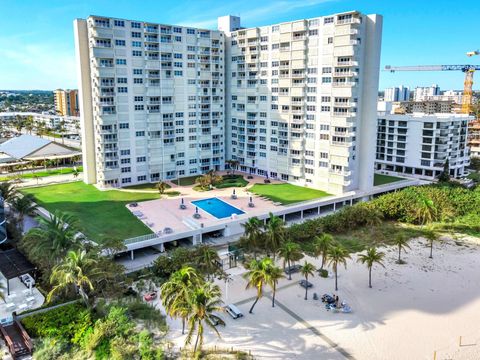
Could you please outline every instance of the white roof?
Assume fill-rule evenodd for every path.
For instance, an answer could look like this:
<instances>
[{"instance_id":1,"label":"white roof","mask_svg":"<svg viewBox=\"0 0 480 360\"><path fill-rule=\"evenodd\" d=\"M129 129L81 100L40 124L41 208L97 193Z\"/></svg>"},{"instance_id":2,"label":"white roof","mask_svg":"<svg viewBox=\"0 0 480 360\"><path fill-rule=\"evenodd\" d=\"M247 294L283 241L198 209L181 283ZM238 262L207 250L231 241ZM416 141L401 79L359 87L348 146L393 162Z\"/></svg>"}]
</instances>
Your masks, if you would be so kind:
<instances>
[{"instance_id":1,"label":"white roof","mask_svg":"<svg viewBox=\"0 0 480 360\"><path fill-rule=\"evenodd\" d=\"M25 134L8 140L0 145L0 151L12 157L17 159L21 159L34 152L37 151L53 141L47 139Z\"/></svg>"}]
</instances>

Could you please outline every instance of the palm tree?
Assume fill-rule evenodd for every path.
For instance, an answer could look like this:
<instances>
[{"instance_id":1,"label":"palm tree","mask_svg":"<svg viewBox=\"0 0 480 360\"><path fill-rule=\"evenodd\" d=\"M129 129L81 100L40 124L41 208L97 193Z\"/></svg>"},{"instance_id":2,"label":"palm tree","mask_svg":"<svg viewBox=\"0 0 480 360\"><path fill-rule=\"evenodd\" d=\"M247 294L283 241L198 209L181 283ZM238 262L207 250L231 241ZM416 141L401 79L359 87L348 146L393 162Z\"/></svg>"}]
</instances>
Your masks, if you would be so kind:
<instances>
[{"instance_id":1,"label":"palm tree","mask_svg":"<svg viewBox=\"0 0 480 360\"><path fill-rule=\"evenodd\" d=\"M239 161L235 159L233 159L230 161L230 165L232 170L232 175L236 174L235 173L235 169L236 170L239 164Z\"/></svg>"},{"instance_id":2,"label":"palm tree","mask_svg":"<svg viewBox=\"0 0 480 360\"><path fill-rule=\"evenodd\" d=\"M261 260L257 260L253 259L248 263L246 267L248 271L242 276L247 280L247 284L246 289L252 288L256 288L257 292L256 298L249 311L249 313L253 313L253 309L258 301L263 295L263 288L266 283L268 283L268 268L271 264L272 260L268 258L264 258Z\"/></svg>"},{"instance_id":3,"label":"palm tree","mask_svg":"<svg viewBox=\"0 0 480 360\"><path fill-rule=\"evenodd\" d=\"M16 194L16 190L14 184L10 182L6 181L4 182L0 182L0 194L3 198L4 200L8 202L13 199L13 198Z\"/></svg>"},{"instance_id":4,"label":"palm tree","mask_svg":"<svg viewBox=\"0 0 480 360\"><path fill-rule=\"evenodd\" d=\"M203 280L193 267L185 266L175 272L170 276L169 280L160 287L162 303L168 315L174 318L182 318L182 333L184 335L185 323L190 314L189 297L189 291L203 281Z\"/></svg>"},{"instance_id":5,"label":"palm tree","mask_svg":"<svg viewBox=\"0 0 480 360\"><path fill-rule=\"evenodd\" d=\"M38 206L34 201L34 196L31 194L27 194L23 196L18 196L14 198L11 202L12 209L14 210L17 215L20 228L23 234L24 222L24 217L28 215L29 216L33 216Z\"/></svg>"},{"instance_id":6,"label":"palm tree","mask_svg":"<svg viewBox=\"0 0 480 360\"><path fill-rule=\"evenodd\" d=\"M219 270L220 258L217 251L210 246L206 245L200 245L196 250L195 258L196 256L198 266L201 271L207 275L207 281L210 277L212 275Z\"/></svg>"},{"instance_id":7,"label":"palm tree","mask_svg":"<svg viewBox=\"0 0 480 360\"><path fill-rule=\"evenodd\" d=\"M31 229L25 236L23 240L23 244L29 252L30 255L36 258L47 266L57 263L60 259L64 257L69 250L74 250L82 245L83 238L79 233L77 225L77 219L73 216L55 210L48 220L41 217L36 217L39 223L39 227Z\"/></svg>"},{"instance_id":8,"label":"palm tree","mask_svg":"<svg viewBox=\"0 0 480 360\"><path fill-rule=\"evenodd\" d=\"M267 278L267 282L270 287L271 287L272 291L272 307L276 306L275 305L275 299L278 282L281 278L284 278L284 276L281 268L277 266L269 259L267 260L270 260L270 264L266 267Z\"/></svg>"},{"instance_id":9,"label":"palm tree","mask_svg":"<svg viewBox=\"0 0 480 360\"><path fill-rule=\"evenodd\" d=\"M283 268L284 270L287 263L289 269L291 267L291 263L299 260L303 258L303 254L301 250L300 245L296 243L291 241L287 241L282 244L281 245L278 251L279 256L283 259ZM291 280L291 271L288 272L289 280Z\"/></svg>"},{"instance_id":10,"label":"palm tree","mask_svg":"<svg viewBox=\"0 0 480 360\"><path fill-rule=\"evenodd\" d=\"M79 174L79 170L75 167L73 169L73 176L75 179L78 178Z\"/></svg>"},{"instance_id":11,"label":"palm tree","mask_svg":"<svg viewBox=\"0 0 480 360\"><path fill-rule=\"evenodd\" d=\"M436 221L438 216L438 212L436 207L434 203L431 199L422 196L417 203L416 212L417 219L419 220L421 225L425 225L430 223Z\"/></svg>"},{"instance_id":12,"label":"palm tree","mask_svg":"<svg viewBox=\"0 0 480 360\"><path fill-rule=\"evenodd\" d=\"M267 250L271 251L273 255L273 259L275 259L275 255L277 252L281 244L284 240L285 232L285 228L283 220L279 217L269 213L269 218L267 223L265 226L265 239Z\"/></svg>"},{"instance_id":13,"label":"palm tree","mask_svg":"<svg viewBox=\"0 0 480 360\"><path fill-rule=\"evenodd\" d=\"M329 265L332 265L332 268L335 274L335 290L338 291L338 264L342 264L346 267L346 260L351 258L348 252L344 247L340 245L336 245L329 248L327 253L327 257Z\"/></svg>"},{"instance_id":14,"label":"palm tree","mask_svg":"<svg viewBox=\"0 0 480 360\"><path fill-rule=\"evenodd\" d=\"M305 277L306 284L305 282L305 296L304 300L307 300L308 288L308 277L310 274L313 278L314 274L314 272L316 269L314 265L313 264L306 261L305 261L303 266L302 266L300 270L301 274Z\"/></svg>"},{"instance_id":15,"label":"palm tree","mask_svg":"<svg viewBox=\"0 0 480 360\"><path fill-rule=\"evenodd\" d=\"M373 264L376 263L384 267L382 261L385 255L385 253L383 252L379 252L375 247L372 247L368 248L365 254L359 254L358 259L357 261L361 263L366 265L369 271L369 287L372 288L371 281L371 276Z\"/></svg>"},{"instance_id":16,"label":"palm tree","mask_svg":"<svg viewBox=\"0 0 480 360\"><path fill-rule=\"evenodd\" d=\"M325 233L322 234L322 235L315 237L314 242L314 254L317 259L320 255L322 260L320 270L324 270L323 269L327 256L328 249L334 244L334 239L332 235Z\"/></svg>"},{"instance_id":17,"label":"palm tree","mask_svg":"<svg viewBox=\"0 0 480 360\"><path fill-rule=\"evenodd\" d=\"M73 285L76 291L80 294L86 305L88 305L88 297L87 292L93 290L93 286L90 278L86 275L87 271L91 273L97 261L84 250L77 250L75 251L69 251L61 263L54 267L50 278L50 282L54 286L47 296L47 302L50 302L55 293L68 287Z\"/></svg>"},{"instance_id":18,"label":"palm tree","mask_svg":"<svg viewBox=\"0 0 480 360\"><path fill-rule=\"evenodd\" d=\"M255 260L257 257L257 252L260 247L259 241L263 233L262 230L263 225L261 221L257 217L253 217L248 219L248 221L241 225L244 229L244 237L242 238L242 242L246 248L253 251Z\"/></svg>"},{"instance_id":19,"label":"palm tree","mask_svg":"<svg viewBox=\"0 0 480 360\"><path fill-rule=\"evenodd\" d=\"M430 248L430 253L429 258L433 259L433 243L439 239L438 235L433 229L430 225L429 227L428 226L424 231L424 236L427 240L429 244Z\"/></svg>"},{"instance_id":20,"label":"palm tree","mask_svg":"<svg viewBox=\"0 0 480 360\"><path fill-rule=\"evenodd\" d=\"M220 338L220 335L214 323L225 325L224 321L218 316L214 314L214 312L223 311L222 307L221 292L219 286L209 282L202 282L191 289L189 296L189 305L191 310L188 322L189 331L188 331L185 343L190 345L195 329L197 333L194 348L194 353L201 349L203 342L204 324L211 328Z\"/></svg>"},{"instance_id":21,"label":"palm tree","mask_svg":"<svg viewBox=\"0 0 480 360\"><path fill-rule=\"evenodd\" d=\"M160 195L163 195L165 191L166 190L168 185L165 182L161 181L163 182L158 182L156 185L156 187Z\"/></svg>"},{"instance_id":22,"label":"palm tree","mask_svg":"<svg viewBox=\"0 0 480 360\"><path fill-rule=\"evenodd\" d=\"M1 284L0 282L0 299L4 301L5 303L5 292L4 294L5 287L2 282Z\"/></svg>"},{"instance_id":23,"label":"palm tree","mask_svg":"<svg viewBox=\"0 0 480 360\"><path fill-rule=\"evenodd\" d=\"M398 258L397 262L398 264L402 264L403 262L401 259L401 253L402 249L406 249L406 248L410 249L410 247L408 243L409 240L408 237L407 237L400 233L399 233L395 236L394 241L394 243L393 244L398 246Z\"/></svg>"}]
</instances>

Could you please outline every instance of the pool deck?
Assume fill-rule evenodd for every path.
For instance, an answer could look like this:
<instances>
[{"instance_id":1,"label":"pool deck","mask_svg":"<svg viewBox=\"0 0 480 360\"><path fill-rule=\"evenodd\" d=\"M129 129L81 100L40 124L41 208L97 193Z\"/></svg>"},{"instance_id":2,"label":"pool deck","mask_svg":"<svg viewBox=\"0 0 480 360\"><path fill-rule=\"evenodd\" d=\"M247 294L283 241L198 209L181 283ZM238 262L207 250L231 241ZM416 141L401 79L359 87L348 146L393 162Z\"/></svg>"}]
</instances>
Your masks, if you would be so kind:
<instances>
[{"instance_id":1,"label":"pool deck","mask_svg":"<svg viewBox=\"0 0 480 360\"><path fill-rule=\"evenodd\" d=\"M238 209L242 210L245 214L237 215L235 219L247 218L259 215L269 211L283 209L282 205L275 205L272 201L262 198L251 193L245 188L235 188L237 199L230 199L234 188L227 188L225 189L217 189L205 192L190 192L185 196L173 198L162 197L164 198L138 203L137 207L126 207L155 233L162 231L167 227L171 228L175 234L176 233L197 229L217 224L223 222L228 218L219 219L213 216L199 207L200 219L194 219L195 207L192 201L215 197ZM180 209L181 199L182 197L187 209ZM250 195L253 198L254 208L249 207ZM183 194L181 186L174 190L179 190Z\"/></svg>"}]
</instances>

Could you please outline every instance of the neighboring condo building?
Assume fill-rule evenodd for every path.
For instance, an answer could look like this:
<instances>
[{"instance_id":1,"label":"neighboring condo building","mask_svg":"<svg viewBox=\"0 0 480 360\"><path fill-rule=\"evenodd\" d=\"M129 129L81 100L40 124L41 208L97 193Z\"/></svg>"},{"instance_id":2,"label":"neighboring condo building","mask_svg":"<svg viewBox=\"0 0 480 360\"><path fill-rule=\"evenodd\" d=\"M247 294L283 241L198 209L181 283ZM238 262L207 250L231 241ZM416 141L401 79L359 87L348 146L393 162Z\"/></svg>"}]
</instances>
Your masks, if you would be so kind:
<instances>
[{"instance_id":1,"label":"neighboring condo building","mask_svg":"<svg viewBox=\"0 0 480 360\"><path fill-rule=\"evenodd\" d=\"M59 115L66 116L79 116L78 90L72 90L68 89L66 90L60 89L56 89L58 90L54 90L54 98L55 110Z\"/></svg>"},{"instance_id":2,"label":"neighboring condo building","mask_svg":"<svg viewBox=\"0 0 480 360\"><path fill-rule=\"evenodd\" d=\"M433 180L443 171L445 163L448 159L451 177L459 177L465 175L465 171L470 162L470 156L467 144L467 124L473 118L464 114L450 114L446 113L430 114L419 113L407 114L393 114L388 106L381 108L386 111L379 111L378 116L377 146L375 171L395 175L403 175L428 180Z\"/></svg>"},{"instance_id":3,"label":"neighboring condo building","mask_svg":"<svg viewBox=\"0 0 480 360\"><path fill-rule=\"evenodd\" d=\"M478 119L474 121L472 121L469 125L469 129L468 144L470 148L471 156L474 157L480 157L480 120Z\"/></svg>"},{"instance_id":4,"label":"neighboring condo building","mask_svg":"<svg viewBox=\"0 0 480 360\"><path fill-rule=\"evenodd\" d=\"M369 190L373 185L375 121L382 25L382 16L349 12L340 14L241 30L239 17L230 16L219 18L219 31L208 30L92 16L86 20L75 20L75 33L80 84L85 181L103 186L121 186L200 174L211 169L222 170L226 159L237 159L240 171L271 177L336 193L357 189Z\"/></svg>"},{"instance_id":5,"label":"neighboring condo building","mask_svg":"<svg viewBox=\"0 0 480 360\"><path fill-rule=\"evenodd\" d=\"M224 45L222 32L194 28L92 16L85 20L75 20L75 31L78 71L80 75L80 92L85 181L103 186L120 186L157 181L200 174L211 169L222 170L224 165Z\"/></svg>"},{"instance_id":6,"label":"neighboring condo building","mask_svg":"<svg viewBox=\"0 0 480 360\"><path fill-rule=\"evenodd\" d=\"M227 16L219 19L219 28L226 33L226 99L227 157L239 160L241 171L276 178L293 183L315 187L337 194L356 189L370 189L373 185L374 149L371 141L375 136L376 98L378 93L379 60L381 43L382 17L377 15L363 15L357 12L349 12L340 14L247 29L239 29L239 18Z\"/></svg>"},{"instance_id":7,"label":"neighboring condo building","mask_svg":"<svg viewBox=\"0 0 480 360\"><path fill-rule=\"evenodd\" d=\"M428 87L416 87L414 91L414 98L413 100L417 102L428 100L429 97L436 96L440 95L440 88L438 85L434 84L432 86Z\"/></svg>"},{"instance_id":8,"label":"neighboring condo building","mask_svg":"<svg viewBox=\"0 0 480 360\"><path fill-rule=\"evenodd\" d=\"M399 101L401 102L405 101L409 101L410 97L410 89L407 87L401 86L399 87L394 87L385 89L384 94L384 101L395 102Z\"/></svg>"}]
</instances>

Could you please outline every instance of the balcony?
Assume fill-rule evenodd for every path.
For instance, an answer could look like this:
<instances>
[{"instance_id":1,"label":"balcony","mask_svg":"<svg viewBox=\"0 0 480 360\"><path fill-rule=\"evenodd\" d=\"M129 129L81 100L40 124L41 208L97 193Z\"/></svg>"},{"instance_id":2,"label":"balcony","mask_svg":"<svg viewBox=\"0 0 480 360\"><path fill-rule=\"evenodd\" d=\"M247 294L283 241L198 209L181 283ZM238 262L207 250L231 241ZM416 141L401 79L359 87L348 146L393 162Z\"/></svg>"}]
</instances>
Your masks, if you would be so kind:
<instances>
[{"instance_id":1,"label":"balcony","mask_svg":"<svg viewBox=\"0 0 480 360\"><path fill-rule=\"evenodd\" d=\"M357 83L355 82L333 82L331 87L338 88L355 87Z\"/></svg>"}]
</instances>

